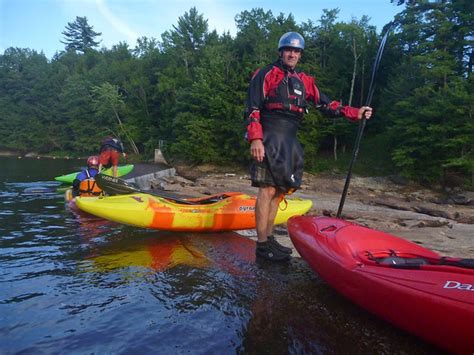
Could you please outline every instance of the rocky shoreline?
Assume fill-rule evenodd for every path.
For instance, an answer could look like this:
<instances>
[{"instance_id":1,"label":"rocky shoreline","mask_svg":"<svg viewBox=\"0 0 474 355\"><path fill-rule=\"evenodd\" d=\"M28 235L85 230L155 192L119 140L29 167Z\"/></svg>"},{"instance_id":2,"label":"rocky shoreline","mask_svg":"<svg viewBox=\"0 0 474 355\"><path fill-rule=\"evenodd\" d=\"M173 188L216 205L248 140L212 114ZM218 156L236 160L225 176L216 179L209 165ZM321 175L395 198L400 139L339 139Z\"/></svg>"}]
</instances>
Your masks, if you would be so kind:
<instances>
[{"instance_id":1,"label":"rocky shoreline","mask_svg":"<svg viewBox=\"0 0 474 355\"><path fill-rule=\"evenodd\" d=\"M474 192L468 191L453 190L451 194L445 195L412 183L394 181L390 178L382 177L353 177L343 210L342 217L368 227L384 231L412 241L446 256L469 258L474 257ZM152 182L152 187L186 196L201 196L228 191L240 191L254 195L257 190L250 186L249 176L244 171L205 166L190 168L184 167L176 167L177 175L160 179ZM346 176L339 176L324 174L317 175L305 174L303 188L288 198L304 198L313 200L313 207L309 214L318 215L335 216L337 211ZM277 237L282 244L293 247L286 231L286 226L279 226L276 230ZM255 239L255 230L241 232L245 236Z\"/></svg>"},{"instance_id":2,"label":"rocky shoreline","mask_svg":"<svg viewBox=\"0 0 474 355\"><path fill-rule=\"evenodd\" d=\"M368 227L384 231L409 240L447 256L470 258L474 257L474 191L463 191L458 188L452 189L449 194L426 188L404 180L387 177L360 177L354 176L351 180L350 188L345 203L342 217ZM162 190L185 197L198 197L228 191L239 191L256 195L257 189L250 186L249 176L244 169L210 166L193 166L175 165L176 175L172 177L164 177L150 182L151 188ZM302 188L289 198L304 198L313 200L313 207L308 214L315 215L335 216L337 211L346 176L330 174L322 174L314 175L305 173ZM293 247L286 230L286 225L276 227L276 236L283 245ZM75 159L67 157L42 156L31 153L26 155L19 155L18 158L30 158ZM134 175L140 176L139 165L145 166L154 171L159 170L157 163L137 164ZM255 230L239 232L250 238L255 239ZM13 152L1 151L0 156L18 156Z\"/></svg>"}]
</instances>

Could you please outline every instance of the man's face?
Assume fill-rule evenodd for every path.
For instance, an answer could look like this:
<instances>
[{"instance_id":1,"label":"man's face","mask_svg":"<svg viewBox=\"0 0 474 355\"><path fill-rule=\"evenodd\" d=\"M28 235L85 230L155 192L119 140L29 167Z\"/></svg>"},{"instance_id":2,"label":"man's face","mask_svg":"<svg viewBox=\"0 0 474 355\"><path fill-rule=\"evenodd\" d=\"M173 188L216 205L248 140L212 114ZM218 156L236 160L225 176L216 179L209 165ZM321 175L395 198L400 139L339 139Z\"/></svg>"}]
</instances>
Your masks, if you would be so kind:
<instances>
[{"instance_id":1,"label":"man's face","mask_svg":"<svg viewBox=\"0 0 474 355\"><path fill-rule=\"evenodd\" d=\"M301 51L302 50L294 48L286 47L282 49L281 53L281 57L284 65L285 65L293 69L297 66L296 65L301 57Z\"/></svg>"}]
</instances>

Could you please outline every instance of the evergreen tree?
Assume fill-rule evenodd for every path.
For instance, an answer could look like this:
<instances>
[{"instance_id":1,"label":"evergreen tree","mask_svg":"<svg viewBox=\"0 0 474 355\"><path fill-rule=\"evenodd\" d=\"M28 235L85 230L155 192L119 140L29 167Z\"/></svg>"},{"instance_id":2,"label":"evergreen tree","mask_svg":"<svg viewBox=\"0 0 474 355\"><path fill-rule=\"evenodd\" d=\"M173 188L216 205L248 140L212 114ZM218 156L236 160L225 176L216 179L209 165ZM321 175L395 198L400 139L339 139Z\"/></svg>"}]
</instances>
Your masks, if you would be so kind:
<instances>
[{"instance_id":1,"label":"evergreen tree","mask_svg":"<svg viewBox=\"0 0 474 355\"><path fill-rule=\"evenodd\" d=\"M173 26L174 30L165 32L162 36L163 40L163 46L165 50L171 50L176 53L177 57L185 65L186 73L190 73L190 71L197 63L200 50L205 46L208 34L208 24L203 15L198 13L196 8L193 7L181 17L178 20L178 26Z\"/></svg>"},{"instance_id":2,"label":"evergreen tree","mask_svg":"<svg viewBox=\"0 0 474 355\"><path fill-rule=\"evenodd\" d=\"M472 113L472 82L465 73L464 56L458 53L466 51L466 41L455 40L463 37L469 32L460 23L472 21L473 14L460 13L454 0L433 3L408 4L406 10L398 16L400 49L402 59L398 78L393 82L389 96L394 102L388 115L391 122L390 131L393 147L393 159L404 175L426 182L440 181L445 185L449 183L448 177L454 174L473 175L474 153Z\"/></svg>"},{"instance_id":3,"label":"evergreen tree","mask_svg":"<svg viewBox=\"0 0 474 355\"><path fill-rule=\"evenodd\" d=\"M65 31L62 32L66 40L60 42L66 45L66 51L72 50L79 51L85 53L86 50L91 49L98 46L100 42L94 39L102 34L94 31L92 26L89 25L86 17L77 16L73 22L68 22Z\"/></svg>"},{"instance_id":4,"label":"evergreen tree","mask_svg":"<svg viewBox=\"0 0 474 355\"><path fill-rule=\"evenodd\" d=\"M202 55L201 64L196 70L196 79L192 86L186 90L178 93L178 113L174 121L173 130L176 138L170 149L173 154L189 161L198 162L243 162L245 158L244 150L247 146L244 141L244 128L240 121L241 114L239 106L241 102L234 94L234 83L237 79L229 68L237 64L226 54L226 37L206 47Z\"/></svg>"},{"instance_id":5,"label":"evergreen tree","mask_svg":"<svg viewBox=\"0 0 474 355\"><path fill-rule=\"evenodd\" d=\"M54 121L55 86L51 79L51 69L46 58L43 53L39 54L35 50L16 48L8 48L0 58L0 147L24 150L31 150L45 152L58 147L55 137L48 136L50 123Z\"/></svg>"},{"instance_id":6,"label":"evergreen tree","mask_svg":"<svg viewBox=\"0 0 474 355\"><path fill-rule=\"evenodd\" d=\"M62 129L62 136L65 136L63 149L79 155L91 154L97 151L98 147L97 141L102 138L98 129L91 98L91 82L83 75L76 73L67 76L61 84L61 90L58 96L58 102L55 106L59 116L65 121L58 127Z\"/></svg>"}]
</instances>

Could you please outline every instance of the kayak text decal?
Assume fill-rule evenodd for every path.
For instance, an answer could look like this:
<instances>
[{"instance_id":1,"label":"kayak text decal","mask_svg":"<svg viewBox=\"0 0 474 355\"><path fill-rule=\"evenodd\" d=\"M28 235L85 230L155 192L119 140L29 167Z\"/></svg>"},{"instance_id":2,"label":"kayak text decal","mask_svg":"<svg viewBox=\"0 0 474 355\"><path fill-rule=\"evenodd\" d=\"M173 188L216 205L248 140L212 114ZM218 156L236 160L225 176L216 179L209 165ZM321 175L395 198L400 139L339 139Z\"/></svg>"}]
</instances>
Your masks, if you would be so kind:
<instances>
[{"instance_id":1,"label":"kayak text decal","mask_svg":"<svg viewBox=\"0 0 474 355\"><path fill-rule=\"evenodd\" d=\"M106 175L103 175L101 174L102 179L107 181L117 183L119 182L118 178Z\"/></svg>"},{"instance_id":2,"label":"kayak text decal","mask_svg":"<svg viewBox=\"0 0 474 355\"><path fill-rule=\"evenodd\" d=\"M455 289L469 291L473 291L474 293L474 285L466 283L464 284L460 282L456 281L446 281L446 282L443 288L448 289Z\"/></svg>"},{"instance_id":3,"label":"kayak text decal","mask_svg":"<svg viewBox=\"0 0 474 355\"><path fill-rule=\"evenodd\" d=\"M247 212L252 211L252 213L255 209L255 207L253 206L240 206L239 209L240 212Z\"/></svg>"}]
</instances>

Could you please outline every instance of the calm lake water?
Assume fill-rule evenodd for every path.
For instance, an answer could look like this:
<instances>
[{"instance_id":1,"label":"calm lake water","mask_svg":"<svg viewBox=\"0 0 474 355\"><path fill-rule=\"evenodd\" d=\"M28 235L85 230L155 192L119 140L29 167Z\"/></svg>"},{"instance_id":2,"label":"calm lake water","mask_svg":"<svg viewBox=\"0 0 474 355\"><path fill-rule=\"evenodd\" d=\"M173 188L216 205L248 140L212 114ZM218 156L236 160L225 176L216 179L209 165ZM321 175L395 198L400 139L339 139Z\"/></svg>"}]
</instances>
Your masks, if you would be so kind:
<instances>
[{"instance_id":1,"label":"calm lake water","mask_svg":"<svg viewBox=\"0 0 474 355\"><path fill-rule=\"evenodd\" d=\"M309 270L304 261L295 258L287 264L255 262L253 241L236 233L194 234L160 232L120 225L96 218L77 215L66 207L63 199L64 187L55 182L54 177L80 169L81 160L23 159L0 157L0 354L7 354L105 354L237 354L324 354L328 353L351 354L432 354L438 351L422 341L389 325L346 301Z\"/></svg>"}]
</instances>

